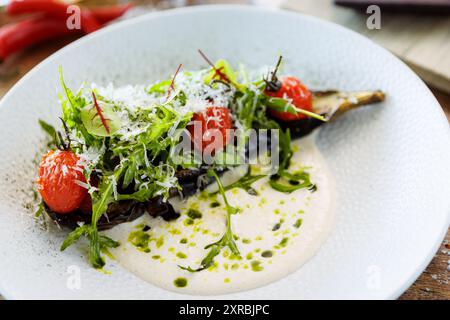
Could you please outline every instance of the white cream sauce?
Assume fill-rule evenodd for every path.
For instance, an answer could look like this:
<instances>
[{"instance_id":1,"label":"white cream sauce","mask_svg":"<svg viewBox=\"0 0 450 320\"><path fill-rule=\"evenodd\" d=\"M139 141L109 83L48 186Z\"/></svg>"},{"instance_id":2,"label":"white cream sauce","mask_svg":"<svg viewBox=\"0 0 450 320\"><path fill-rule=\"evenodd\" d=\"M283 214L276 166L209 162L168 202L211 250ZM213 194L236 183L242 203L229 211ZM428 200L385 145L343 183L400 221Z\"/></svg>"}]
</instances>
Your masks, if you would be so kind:
<instances>
[{"instance_id":1,"label":"white cream sauce","mask_svg":"<svg viewBox=\"0 0 450 320\"><path fill-rule=\"evenodd\" d=\"M334 220L334 198L335 190L333 180L320 153L315 145L314 136L294 141L294 154L289 171L294 172L306 166L312 181L317 187L317 191L313 192L303 189L287 194L273 190L268 184L268 179L264 178L252 184L259 194L254 196L241 189L227 190L227 197L231 205L242 209L239 213L232 216L232 226L234 233L239 238L236 242L241 254L241 259L232 256L227 247L215 259L216 264L209 269L194 273L182 270L178 265L196 268L208 252L203 247L220 239L225 229L226 211L221 197L207 198L200 196L194 196L182 202L174 203L181 212L181 217L174 221L167 222L160 218L151 218L148 214L135 221L120 225L107 232L109 236L121 242L121 246L111 251L116 260L124 267L150 283L169 290L185 293L206 295L227 293L245 290L261 286L277 280L296 270L314 255L328 235ZM149 237L148 248L138 248L129 241L130 231L138 236ZM185 214L190 207L202 213L202 218L192 220ZM180 278L187 279L186 287L177 287L173 281ZM220 206L212 208L211 202L219 202ZM142 231L144 225L151 227L147 232ZM278 223L280 229L272 231Z\"/></svg>"}]
</instances>

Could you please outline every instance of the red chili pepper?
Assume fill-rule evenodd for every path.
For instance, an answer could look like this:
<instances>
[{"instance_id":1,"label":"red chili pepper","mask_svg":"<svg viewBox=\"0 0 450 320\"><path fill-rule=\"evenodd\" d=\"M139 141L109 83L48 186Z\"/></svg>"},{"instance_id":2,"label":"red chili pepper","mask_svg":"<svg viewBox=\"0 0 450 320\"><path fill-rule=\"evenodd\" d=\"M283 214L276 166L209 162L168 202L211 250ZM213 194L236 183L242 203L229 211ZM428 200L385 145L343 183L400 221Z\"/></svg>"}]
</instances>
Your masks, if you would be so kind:
<instances>
[{"instance_id":1,"label":"red chili pepper","mask_svg":"<svg viewBox=\"0 0 450 320\"><path fill-rule=\"evenodd\" d=\"M96 31L102 27L100 23L97 21L96 17L92 14L90 10L86 9L82 9L81 12L81 26L83 30L87 33L90 33Z\"/></svg>"},{"instance_id":2,"label":"red chili pepper","mask_svg":"<svg viewBox=\"0 0 450 320\"><path fill-rule=\"evenodd\" d=\"M39 14L39 16L16 23L6 25L0 28L0 62L13 53L47 40L73 34L79 34L83 31L89 33L97 30L104 24L109 22L121 16L132 7L132 4L121 5L105 7L101 7L90 9L82 8L80 12L81 26L82 30L69 30L66 24L67 18L73 13L67 8L71 5L55 0L11 0L6 9L7 14L14 16L24 14Z\"/></svg>"},{"instance_id":3,"label":"red chili pepper","mask_svg":"<svg viewBox=\"0 0 450 320\"><path fill-rule=\"evenodd\" d=\"M43 13L50 17L65 21L72 13L68 8L72 5L55 0L11 0L6 9L6 13L9 15L15 15L39 13ZM98 30L101 26L92 13L86 9L82 9L80 12L81 28L87 33L89 33Z\"/></svg>"},{"instance_id":4,"label":"red chili pepper","mask_svg":"<svg viewBox=\"0 0 450 320\"><path fill-rule=\"evenodd\" d=\"M44 16L40 16L21 21L17 23L11 23L0 28L0 60L3 60L13 53L49 39L66 36L72 34L77 34L81 32L78 30L69 30L66 26L65 22L60 20L50 19Z\"/></svg>"},{"instance_id":5,"label":"red chili pepper","mask_svg":"<svg viewBox=\"0 0 450 320\"><path fill-rule=\"evenodd\" d=\"M124 14L131 8L134 6L130 3L127 3L129 4L102 7L92 8L89 9L90 11L101 24L104 24L109 22L120 17Z\"/></svg>"}]
</instances>

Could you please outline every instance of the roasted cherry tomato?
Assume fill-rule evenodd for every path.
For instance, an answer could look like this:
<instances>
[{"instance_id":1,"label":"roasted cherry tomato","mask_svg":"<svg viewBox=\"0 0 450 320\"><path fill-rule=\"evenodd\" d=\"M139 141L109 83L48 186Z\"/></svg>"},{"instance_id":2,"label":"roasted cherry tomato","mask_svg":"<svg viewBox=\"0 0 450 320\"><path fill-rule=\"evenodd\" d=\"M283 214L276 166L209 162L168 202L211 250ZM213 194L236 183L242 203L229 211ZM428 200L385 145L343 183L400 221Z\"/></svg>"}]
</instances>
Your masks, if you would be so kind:
<instances>
[{"instance_id":1,"label":"roasted cherry tomato","mask_svg":"<svg viewBox=\"0 0 450 320\"><path fill-rule=\"evenodd\" d=\"M281 84L280 89L276 91L272 91L266 90L266 94L273 97L282 98L291 100L293 105L297 108L302 109L309 111L313 111L312 108L312 95L310 91L301 83L299 79L291 76L287 76L280 78ZM269 110L270 114L276 118L285 121L290 121L302 119L308 117L301 113L293 114L286 112L282 112L274 110Z\"/></svg>"},{"instance_id":2,"label":"roasted cherry tomato","mask_svg":"<svg viewBox=\"0 0 450 320\"><path fill-rule=\"evenodd\" d=\"M205 109L204 111L194 114L191 120L193 123L188 126L188 129L191 135L195 148L199 150L204 150L207 148L213 153L222 149L230 140L230 135L227 129L232 129L232 121L229 109L224 107L216 106L212 106Z\"/></svg>"},{"instance_id":3,"label":"roasted cherry tomato","mask_svg":"<svg viewBox=\"0 0 450 320\"><path fill-rule=\"evenodd\" d=\"M58 151L49 151L42 159L39 169L39 177L37 181L39 191L44 201L50 209L57 213L64 214L69 213L79 208L80 205L88 193L87 189L79 184L86 183L86 180L83 174L83 169L78 166L79 157L71 151Z\"/></svg>"}]
</instances>

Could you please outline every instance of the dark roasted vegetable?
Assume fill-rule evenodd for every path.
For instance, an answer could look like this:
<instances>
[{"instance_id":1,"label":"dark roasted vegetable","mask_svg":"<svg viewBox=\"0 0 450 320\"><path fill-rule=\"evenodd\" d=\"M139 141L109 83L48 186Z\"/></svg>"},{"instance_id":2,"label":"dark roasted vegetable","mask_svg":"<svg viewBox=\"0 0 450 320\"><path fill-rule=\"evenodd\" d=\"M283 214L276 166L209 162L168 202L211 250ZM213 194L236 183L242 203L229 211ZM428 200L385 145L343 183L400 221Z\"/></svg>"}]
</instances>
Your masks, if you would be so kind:
<instances>
[{"instance_id":1,"label":"dark roasted vegetable","mask_svg":"<svg viewBox=\"0 0 450 320\"><path fill-rule=\"evenodd\" d=\"M145 204L132 201L119 201L121 202L112 203L108 208L107 212L99 220L97 224L99 230L105 230L122 223L132 221L142 216L145 212ZM71 229L75 229L81 223L90 224L92 215L91 213L84 213L79 210L69 214L60 215L54 212L45 205L45 210L49 217L59 225Z\"/></svg>"},{"instance_id":2,"label":"dark roasted vegetable","mask_svg":"<svg viewBox=\"0 0 450 320\"><path fill-rule=\"evenodd\" d=\"M176 219L181 215L175 211L172 205L167 201L163 201L163 198L160 196L149 200L146 204L146 209L149 214L153 217L161 216L164 220L168 221Z\"/></svg>"},{"instance_id":3,"label":"dark roasted vegetable","mask_svg":"<svg viewBox=\"0 0 450 320\"><path fill-rule=\"evenodd\" d=\"M100 218L97 224L99 230L107 230L119 224L132 221L140 217L146 212L153 217L161 216L164 220L169 221L177 218L180 216L169 202L164 202L162 197L157 197L145 202L139 202L128 200L124 200L111 203L108 207L106 214ZM176 173L179 183L182 188L182 196L188 197L194 194L199 190L202 190L214 180L206 175L206 170L196 170L182 169ZM80 209L68 214L61 215L54 212L46 205L44 208L50 218L55 221L58 225L71 229L75 229L80 223L91 224L92 212L83 213ZM175 196L179 195L178 190L174 189L171 192L171 196Z\"/></svg>"}]
</instances>

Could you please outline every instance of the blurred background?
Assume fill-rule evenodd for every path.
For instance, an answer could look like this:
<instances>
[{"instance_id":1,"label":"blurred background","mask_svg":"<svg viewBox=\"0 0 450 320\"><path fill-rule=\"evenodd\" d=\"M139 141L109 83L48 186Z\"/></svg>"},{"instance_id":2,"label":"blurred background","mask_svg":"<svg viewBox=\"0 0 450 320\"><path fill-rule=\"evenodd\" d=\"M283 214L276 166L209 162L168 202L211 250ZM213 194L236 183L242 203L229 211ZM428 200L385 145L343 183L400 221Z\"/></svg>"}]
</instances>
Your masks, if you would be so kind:
<instances>
[{"instance_id":1,"label":"blurred background","mask_svg":"<svg viewBox=\"0 0 450 320\"><path fill-rule=\"evenodd\" d=\"M227 1L213 0L138 0L132 1L114 0L0 0L0 98L4 95L23 75L48 56L69 43L106 25L154 11L187 6L219 4L239 4L268 7L288 10L314 16L337 23L364 35L392 52L412 68L427 84L440 103L448 119L450 120L450 0L231 0ZM450 299L450 231L432 262L420 277L400 299ZM81 9L81 29L68 30L66 22L67 18L67 6L75 4Z\"/></svg>"}]
</instances>

